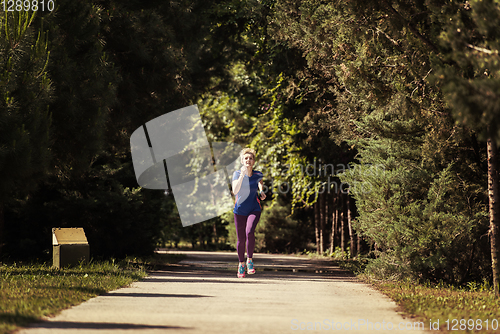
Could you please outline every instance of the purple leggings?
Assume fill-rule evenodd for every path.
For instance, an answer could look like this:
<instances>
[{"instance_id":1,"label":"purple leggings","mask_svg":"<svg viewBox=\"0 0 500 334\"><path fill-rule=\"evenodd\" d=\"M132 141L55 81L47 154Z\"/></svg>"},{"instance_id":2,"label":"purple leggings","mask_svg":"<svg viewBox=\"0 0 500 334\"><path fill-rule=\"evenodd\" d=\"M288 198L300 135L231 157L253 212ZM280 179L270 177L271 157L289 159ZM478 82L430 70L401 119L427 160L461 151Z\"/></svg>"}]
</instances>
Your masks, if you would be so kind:
<instances>
[{"instance_id":1,"label":"purple leggings","mask_svg":"<svg viewBox=\"0 0 500 334\"><path fill-rule=\"evenodd\" d=\"M252 259L255 245L255 237L254 233L261 214L261 212L257 211L253 211L248 216L242 215L234 214L234 219L236 228L237 236L237 250L239 262L245 262L245 243L247 248L247 257Z\"/></svg>"}]
</instances>

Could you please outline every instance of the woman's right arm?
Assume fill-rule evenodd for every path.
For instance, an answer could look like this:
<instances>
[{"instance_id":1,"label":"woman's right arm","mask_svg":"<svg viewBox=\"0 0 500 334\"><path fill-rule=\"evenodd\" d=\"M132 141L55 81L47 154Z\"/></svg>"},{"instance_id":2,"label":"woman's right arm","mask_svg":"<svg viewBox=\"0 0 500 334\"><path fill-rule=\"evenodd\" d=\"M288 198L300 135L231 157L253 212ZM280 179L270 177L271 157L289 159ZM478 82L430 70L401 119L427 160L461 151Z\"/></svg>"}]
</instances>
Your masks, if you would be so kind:
<instances>
[{"instance_id":1,"label":"woman's right arm","mask_svg":"<svg viewBox=\"0 0 500 334\"><path fill-rule=\"evenodd\" d=\"M241 188L242 183L246 172L242 170L240 170L240 175L238 179L232 181L233 194L236 195L239 191Z\"/></svg>"}]
</instances>

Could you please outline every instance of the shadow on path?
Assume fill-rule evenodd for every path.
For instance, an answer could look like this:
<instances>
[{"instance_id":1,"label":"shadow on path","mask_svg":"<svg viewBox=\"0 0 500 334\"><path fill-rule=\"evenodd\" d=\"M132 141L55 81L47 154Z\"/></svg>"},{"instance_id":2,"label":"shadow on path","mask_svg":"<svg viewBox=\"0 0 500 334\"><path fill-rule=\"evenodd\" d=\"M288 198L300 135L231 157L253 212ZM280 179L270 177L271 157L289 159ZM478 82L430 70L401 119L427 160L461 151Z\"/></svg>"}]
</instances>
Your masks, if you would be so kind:
<instances>
[{"instance_id":1,"label":"shadow on path","mask_svg":"<svg viewBox=\"0 0 500 334\"><path fill-rule=\"evenodd\" d=\"M256 271L255 275L248 275L243 279L237 279L238 283L250 282L253 284L264 283L264 280L303 280L307 281L322 280L359 282L352 273L341 268L328 259L312 259L305 257L286 255L254 254L254 262ZM236 253L222 252L207 252L187 251L181 252L175 251L159 250L158 253L181 253L187 255L186 259L177 264L165 267L161 270L154 271L154 277L145 279L152 279L156 282L175 282L192 283L207 282L228 284L228 279L236 279L236 272L238 264Z\"/></svg>"},{"instance_id":2,"label":"shadow on path","mask_svg":"<svg viewBox=\"0 0 500 334\"><path fill-rule=\"evenodd\" d=\"M190 327L168 326L158 325L135 324L119 323L88 322L60 321L44 321L36 324L36 328L55 329L62 330L77 329L81 330L85 329L106 330L146 330L155 329L184 330L193 329Z\"/></svg>"},{"instance_id":3,"label":"shadow on path","mask_svg":"<svg viewBox=\"0 0 500 334\"><path fill-rule=\"evenodd\" d=\"M151 293L125 293L113 292L111 293L107 293L102 296L115 297L133 297L131 298L140 297L165 298L197 298L214 297L212 296L203 295L191 294L173 294Z\"/></svg>"}]
</instances>

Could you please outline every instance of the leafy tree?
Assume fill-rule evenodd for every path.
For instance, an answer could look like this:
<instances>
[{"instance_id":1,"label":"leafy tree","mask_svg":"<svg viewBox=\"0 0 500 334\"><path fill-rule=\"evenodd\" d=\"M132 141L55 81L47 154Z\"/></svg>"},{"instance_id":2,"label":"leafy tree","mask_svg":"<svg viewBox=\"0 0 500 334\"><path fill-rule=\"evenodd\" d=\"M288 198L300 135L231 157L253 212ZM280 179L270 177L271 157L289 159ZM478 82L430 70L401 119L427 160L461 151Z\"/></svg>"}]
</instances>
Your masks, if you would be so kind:
<instances>
[{"instance_id":1,"label":"leafy tree","mask_svg":"<svg viewBox=\"0 0 500 334\"><path fill-rule=\"evenodd\" d=\"M235 22L230 30L225 24L233 24L222 19L235 1L211 2L198 2L182 1L174 3L159 1L145 3L108 1L103 5L110 14L103 33L107 42L105 49L119 70L121 80L117 92L118 103L111 110L111 123L108 130L108 136L112 150L128 150L129 136L137 127L158 116L184 106L196 103L207 86L224 86L229 72L229 65L235 52L231 51L232 45L239 45L243 43L234 39L242 28ZM203 228L197 227L182 229L182 233L173 224L180 224L179 218L169 221L163 232L196 241L198 237L201 244L212 238L216 240L224 236L220 230L227 222L216 219L202 224ZM165 200L172 204L173 200L170 195Z\"/></svg>"},{"instance_id":2,"label":"leafy tree","mask_svg":"<svg viewBox=\"0 0 500 334\"><path fill-rule=\"evenodd\" d=\"M328 177L318 178L318 175L306 175L303 169L313 161L325 161L331 164L348 160L343 156L339 159L343 149L337 146L327 129L318 130L315 124L323 118L315 112L308 113L309 108L322 108L321 104L313 98L309 99L306 92L291 88L301 80L306 81L301 76L305 71L300 66L305 63L298 52L282 44L275 45L272 31L268 30L270 20L266 15L274 13L274 1L264 2L246 1L239 4L239 18L245 18L249 28L241 33L242 39L254 45L254 49L246 48L252 57L245 62L236 61L231 71L233 78L232 84L220 91L205 95L202 106L206 120L205 126L210 128L212 137L224 137L229 140L254 147L258 153L258 168L265 172L266 186L269 190L267 203L272 202L267 210L274 210L273 205L281 206L280 195L292 201L291 211L295 212L299 207L312 205L317 199L317 193L323 182L330 181ZM214 89L222 89L219 84Z\"/></svg>"},{"instance_id":3,"label":"leafy tree","mask_svg":"<svg viewBox=\"0 0 500 334\"><path fill-rule=\"evenodd\" d=\"M445 2L389 1L367 3L358 1L328 3L312 0L308 1L278 1L275 6L272 29L277 45L285 44L301 52L306 64L300 69L302 81L292 81L289 90L295 88L297 101L311 107L308 115L317 115L316 128L327 130L338 143L346 140L358 150L358 164L354 165L357 175L348 172L340 179L351 182L359 211L356 227L376 245L378 254L384 257L385 263L401 272L414 273L424 277L457 281L471 278L470 261L484 262L486 255L479 246L479 238L485 227L485 216L482 162L484 151L474 151L474 135L466 129L455 125L438 87L427 80L432 72L431 62L433 55L439 52L438 35L446 21L442 19L452 10ZM436 216L449 215L448 224L461 233L457 235L449 228L441 230ZM453 250L472 247L475 258ZM356 181L365 186L372 185L369 191L355 190ZM374 168L364 166L380 166L380 173L370 173ZM421 232L421 226L427 226L428 235ZM409 238L417 238L413 244L408 244ZM462 186L456 190L452 187L459 182ZM482 265L477 276L485 271ZM452 206L445 203L460 203ZM431 235L433 240L424 240Z\"/></svg>"}]
</instances>

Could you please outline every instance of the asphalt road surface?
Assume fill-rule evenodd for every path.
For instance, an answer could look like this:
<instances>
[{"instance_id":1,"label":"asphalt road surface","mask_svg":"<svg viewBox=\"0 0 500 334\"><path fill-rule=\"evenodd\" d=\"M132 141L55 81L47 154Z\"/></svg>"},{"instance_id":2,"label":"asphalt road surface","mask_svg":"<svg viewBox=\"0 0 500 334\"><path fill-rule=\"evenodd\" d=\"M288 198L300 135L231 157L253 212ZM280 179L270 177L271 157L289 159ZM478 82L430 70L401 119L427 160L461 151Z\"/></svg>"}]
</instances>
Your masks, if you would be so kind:
<instances>
[{"instance_id":1,"label":"asphalt road surface","mask_svg":"<svg viewBox=\"0 0 500 334\"><path fill-rule=\"evenodd\" d=\"M237 279L237 254L229 252L185 252L189 255L181 262L150 274L147 278L126 288L120 289L92 299L82 304L63 311L58 315L44 320L18 332L22 334L71 333L170 333L194 334L205 333L319 333L323 332L362 333L422 333L429 328L429 321L421 323L414 319L404 318L397 310L397 305L387 297L325 260L312 260L306 257L263 254L254 254L256 274Z\"/></svg>"}]
</instances>

